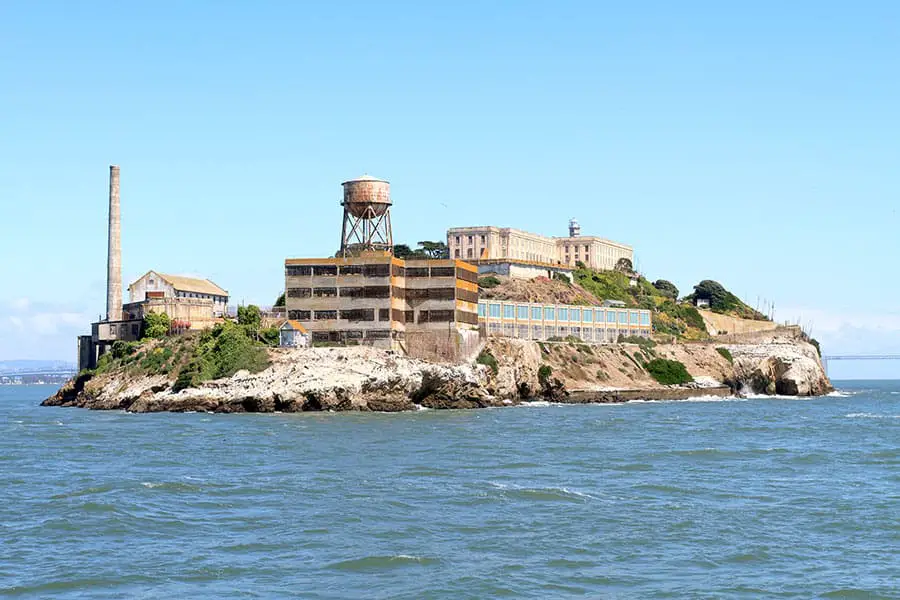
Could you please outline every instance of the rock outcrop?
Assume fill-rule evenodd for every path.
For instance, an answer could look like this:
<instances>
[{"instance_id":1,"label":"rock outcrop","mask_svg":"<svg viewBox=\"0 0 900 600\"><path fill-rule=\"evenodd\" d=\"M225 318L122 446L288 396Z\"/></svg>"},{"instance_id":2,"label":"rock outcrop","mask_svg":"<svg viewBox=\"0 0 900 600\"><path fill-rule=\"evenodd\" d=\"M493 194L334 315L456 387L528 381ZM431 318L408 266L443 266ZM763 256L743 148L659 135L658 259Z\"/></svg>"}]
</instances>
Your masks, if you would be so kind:
<instances>
[{"instance_id":1,"label":"rock outcrop","mask_svg":"<svg viewBox=\"0 0 900 600\"><path fill-rule=\"evenodd\" d=\"M734 357L735 378L742 392L796 396L812 396L825 394L831 392L833 388L824 371L818 352L815 347L801 339L774 333L769 340L764 340L751 344L734 344L726 346Z\"/></svg>"},{"instance_id":2,"label":"rock outcrop","mask_svg":"<svg viewBox=\"0 0 900 600\"><path fill-rule=\"evenodd\" d=\"M378 411L387 412L424 408L451 409L505 406L535 399L563 402L617 402L640 398L674 399L707 394L721 395L730 391L794 395L819 395L832 390L814 346L794 337L774 335L745 344L700 343L660 345L650 349L633 344L592 345L570 342L551 344L500 338L489 340L485 349L496 358L496 370L481 364L452 365L434 364L367 347L295 349L272 350L272 366L259 373L239 372L230 378L211 381L177 392L172 391L173 376L132 377L124 370L76 377L43 405L126 410L134 412L185 411L224 412ZM643 367L653 356L681 361L696 382L675 388L658 385ZM726 346L733 357L733 364L717 349Z\"/></svg>"}]
</instances>

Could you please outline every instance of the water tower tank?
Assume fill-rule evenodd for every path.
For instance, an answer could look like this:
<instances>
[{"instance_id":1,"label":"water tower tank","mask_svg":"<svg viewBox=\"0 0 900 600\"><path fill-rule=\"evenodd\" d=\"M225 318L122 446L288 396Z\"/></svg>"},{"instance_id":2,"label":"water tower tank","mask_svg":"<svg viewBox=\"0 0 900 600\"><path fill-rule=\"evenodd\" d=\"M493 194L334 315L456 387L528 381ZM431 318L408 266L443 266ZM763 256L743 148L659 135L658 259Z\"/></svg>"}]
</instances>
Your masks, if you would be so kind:
<instances>
[{"instance_id":1,"label":"water tower tank","mask_svg":"<svg viewBox=\"0 0 900 600\"><path fill-rule=\"evenodd\" d=\"M382 216L387 212L392 203L390 197L390 185L388 181L378 179L370 176L366 175L359 178L343 182L343 204L345 211L357 218L370 219Z\"/></svg>"}]
</instances>

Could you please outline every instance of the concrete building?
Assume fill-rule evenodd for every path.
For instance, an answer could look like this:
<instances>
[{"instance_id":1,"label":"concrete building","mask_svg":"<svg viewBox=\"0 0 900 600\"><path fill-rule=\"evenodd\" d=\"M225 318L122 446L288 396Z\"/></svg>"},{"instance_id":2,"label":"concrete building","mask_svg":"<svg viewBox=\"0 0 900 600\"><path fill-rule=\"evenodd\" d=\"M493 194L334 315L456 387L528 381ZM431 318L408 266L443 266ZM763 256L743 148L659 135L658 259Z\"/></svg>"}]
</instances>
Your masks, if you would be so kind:
<instances>
[{"instance_id":1,"label":"concrete building","mask_svg":"<svg viewBox=\"0 0 900 600\"><path fill-rule=\"evenodd\" d=\"M586 342L601 343L615 342L620 335L629 336L650 337L652 330L652 318L650 310L641 309L531 303L516 302L487 299L478 301L479 322L484 325L488 335L537 340L546 340L573 336Z\"/></svg>"},{"instance_id":2,"label":"concrete building","mask_svg":"<svg viewBox=\"0 0 900 600\"><path fill-rule=\"evenodd\" d=\"M613 270L619 259L624 258L634 261L633 247L596 236L581 236L579 223L573 219L569 222L569 235L565 237L549 237L515 229L492 226L458 227L447 230L447 243L451 257L479 263L486 260L530 263L541 265L568 265L573 268L577 262L582 262L589 267L599 270Z\"/></svg>"},{"instance_id":3,"label":"concrete building","mask_svg":"<svg viewBox=\"0 0 900 600\"><path fill-rule=\"evenodd\" d=\"M382 252L371 252L352 257L286 259L285 264L285 300L288 319L299 322L310 334L311 341L347 344L363 344L395 350L423 358L456 359L474 349L478 343L477 290L477 267L455 260L402 260Z\"/></svg>"},{"instance_id":4,"label":"concrete building","mask_svg":"<svg viewBox=\"0 0 900 600\"><path fill-rule=\"evenodd\" d=\"M180 301L191 300L208 300L212 307L210 317L223 317L226 311L229 298L228 292L210 280L183 276L165 274L150 270L128 287L130 303L137 303L154 300L167 299ZM179 318L170 313L171 318Z\"/></svg>"}]
</instances>

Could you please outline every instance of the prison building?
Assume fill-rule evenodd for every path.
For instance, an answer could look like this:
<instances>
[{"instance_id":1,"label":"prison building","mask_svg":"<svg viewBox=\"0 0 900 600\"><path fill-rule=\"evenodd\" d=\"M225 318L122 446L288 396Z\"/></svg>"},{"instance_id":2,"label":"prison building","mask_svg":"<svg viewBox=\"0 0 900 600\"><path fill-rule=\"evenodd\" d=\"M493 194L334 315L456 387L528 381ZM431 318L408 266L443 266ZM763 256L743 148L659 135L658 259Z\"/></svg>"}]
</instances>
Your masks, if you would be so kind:
<instances>
[{"instance_id":1,"label":"prison building","mask_svg":"<svg viewBox=\"0 0 900 600\"><path fill-rule=\"evenodd\" d=\"M579 262L598 270L613 270L620 259L625 258L634 263L634 252L631 246L596 236L582 236L579 223L573 219L569 222L569 235L565 237L550 237L516 229L491 226L459 227L447 229L447 243L451 257L479 264L484 261L539 265L566 265L573 267ZM511 277L528 275L529 271L520 269Z\"/></svg>"},{"instance_id":2,"label":"prison building","mask_svg":"<svg viewBox=\"0 0 900 600\"><path fill-rule=\"evenodd\" d=\"M478 342L478 304L477 267L455 260L403 260L381 252L365 252L357 257L289 259L285 261L285 301L288 319L299 322L310 334L312 343L364 344L403 352L413 356L455 359Z\"/></svg>"},{"instance_id":3,"label":"prison building","mask_svg":"<svg viewBox=\"0 0 900 600\"><path fill-rule=\"evenodd\" d=\"M615 342L620 335L629 336L650 337L652 330L651 311L642 309L528 303L483 299L478 302L479 321L484 327L488 336L497 336L537 340L563 339L572 336L587 342L600 343Z\"/></svg>"}]
</instances>

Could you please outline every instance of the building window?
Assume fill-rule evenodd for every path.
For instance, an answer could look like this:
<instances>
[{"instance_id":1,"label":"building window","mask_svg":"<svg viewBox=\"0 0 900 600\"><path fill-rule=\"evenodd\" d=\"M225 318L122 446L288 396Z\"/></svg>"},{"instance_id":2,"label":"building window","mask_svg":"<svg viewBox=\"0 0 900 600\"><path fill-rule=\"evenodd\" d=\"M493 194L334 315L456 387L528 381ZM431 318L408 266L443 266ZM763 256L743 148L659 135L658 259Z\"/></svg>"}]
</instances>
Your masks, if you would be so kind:
<instances>
[{"instance_id":1,"label":"building window","mask_svg":"<svg viewBox=\"0 0 900 600\"><path fill-rule=\"evenodd\" d=\"M307 298L311 297L312 290L309 288L288 288L287 293L287 297L292 298Z\"/></svg>"},{"instance_id":2,"label":"building window","mask_svg":"<svg viewBox=\"0 0 900 600\"><path fill-rule=\"evenodd\" d=\"M583 321L587 323L591 323L593 320L593 310L591 309L584 309L583 312Z\"/></svg>"},{"instance_id":3,"label":"building window","mask_svg":"<svg viewBox=\"0 0 900 600\"><path fill-rule=\"evenodd\" d=\"M454 252L454 257L456 258L460 258L461 256L460 251L457 247Z\"/></svg>"},{"instance_id":4,"label":"building window","mask_svg":"<svg viewBox=\"0 0 900 600\"><path fill-rule=\"evenodd\" d=\"M472 244L473 242L473 236L471 235L469 235L467 240L469 244Z\"/></svg>"},{"instance_id":5,"label":"building window","mask_svg":"<svg viewBox=\"0 0 900 600\"><path fill-rule=\"evenodd\" d=\"M472 248L468 248L467 251L467 258L473 258L473 250Z\"/></svg>"},{"instance_id":6,"label":"building window","mask_svg":"<svg viewBox=\"0 0 900 600\"><path fill-rule=\"evenodd\" d=\"M618 316L618 322L623 324L627 324L628 320L627 315L627 311L619 311Z\"/></svg>"},{"instance_id":7,"label":"building window","mask_svg":"<svg viewBox=\"0 0 900 600\"><path fill-rule=\"evenodd\" d=\"M319 310L314 312L314 316L315 320L337 320L337 310Z\"/></svg>"},{"instance_id":8,"label":"building window","mask_svg":"<svg viewBox=\"0 0 900 600\"><path fill-rule=\"evenodd\" d=\"M319 288L314 288L313 293L314 297L337 297L337 288L331 287L321 287Z\"/></svg>"},{"instance_id":9,"label":"building window","mask_svg":"<svg viewBox=\"0 0 900 600\"><path fill-rule=\"evenodd\" d=\"M460 244L460 236L458 235L456 236L455 237L455 242L456 244Z\"/></svg>"},{"instance_id":10,"label":"building window","mask_svg":"<svg viewBox=\"0 0 900 600\"><path fill-rule=\"evenodd\" d=\"M289 265L291 266L286 266L285 270L287 276L308 276L312 274L312 268L309 266L303 266Z\"/></svg>"},{"instance_id":11,"label":"building window","mask_svg":"<svg viewBox=\"0 0 900 600\"><path fill-rule=\"evenodd\" d=\"M493 303L489 305L489 313L490 317L495 318L500 318L500 303Z\"/></svg>"},{"instance_id":12,"label":"building window","mask_svg":"<svg viewBox=\"0 0 900 600\"><path fill-rule=\"evenodd\" d=\"M312 266L312 274L316 276L337 276L337 265L320 265L318 266Z\"/></svg>"},{"instance_id":13,"label":"building window","mask_svg":"<svg viewBox=\"0 0 900 600\"><path fill-rule=\"evenodd\" d=\"M614 311L607 311L607 316L606 321L609 323L615 323L616 321L616 315Z\"/></svg>"},{"instance_id":14,"label":"building window","mask_svg":"<svg viewBox=\"0 0 900 600\"><path fill-rule=\"evenodd\" d=\"M545 307L544 310L544 320L547 321L551 321L555 320L555 312L554 308L550 307Z\"/></svg>"},{"instance_id":15,"label":"building window","mask_svg":"<svg viewBox=\"0 0 900 600\"><path fill-rule=\"evenodd\" d=\"M308 310L289 310L288 313L288 317L289 319L305 321L309 321L312 313Z\"/></svg>"},{"instance_id":16,"label":"building window","mask_svg":"<svg viewBox=\"0 0 900 600\"><path fill-rule=\"evenodd\" d=\"M581 310L579 309L571 309L570 312L570 320L573 321L580 321L581 319Z\"/></svg>"},{"instance_id":17,"label":"building window","mask_svg":"<svg viewBox=\"0 0 900 600\"><path fill-rule=\"evenodd\" d=\"M540 321L542 312L541 307L532 307L531 310L531 319L536 321Z\"/></svg>"},{"instance_id":18,"label":"building window","mask_svg":"<svg viewBox=\"0 0 900 600\"><path fill-rule=\"evenodd\" d=\"M562 307L558 309L558 319L561 321L567 321L568 319L568 309L566 308L562 308Z\"/></svg>"},{"instance_id":19,"label":"building window","mask_svg":"<svg viewBox=\"0 0 900 600\"><path fill-rule=\"evenodd\" d=\"M390 309L386 308L381 308L383 309L379 309L379 315L378 320L381 321L389 321L390 319Z\"/></svg>"},{"instance_id":20,"label":"building window","mask_svg":"<svg viewBox=\"0 0 900 600\"><path fill-rule=\"evenodd\" d=\"M520 320L528 320L528 306L522 305L517 305L517 318ZM526 337L525 335L520 337Z\"/></svg>"},{"instance_id":21,"label":"building window","mask_svg":"<svg viewBox=\"0 0 900 600\"><path fill-rule=\"evenodd\" d=\"M631 313L630 314L630 324L635 325L639 324L639 313L637 312L633 312Z\"/></svg>"},{"instance_id":22,"label":"building window","mask_svg":"<svg viewBox=\"0 0 900 600\"><path fill-rule=\"evenodd\" d=\"M486 243L486 239L485 235L481 235L480 238L481 244L485 244Z\"/></svg>"},{"instance_id":23,"label":"building window","mask_svg":"<svg viewBox=\"0 0 900 600\"><path fill-rule=\"evenodd\" d=\"M514 305L508 304L503 305L503 319L514 319L515 315L514 311L515 309Z\"/></svg>"},{"instance_id":24,"label":"building window","mask_svg":"<svg viewBox=\"0 0 900 600\"><path fill-rule=\"evenodd\" d=\"M640 315L640 321L641 325L645 325L646 326L650 325L650 313L648 312L642 312Z\"/></svg>"},{"instance_id":25,"label":"building window","mask_svg":"<svg viewBox=\"0 0 900 600\"><path fill-rule=\"evenodd\" d=\"M482 317L486 316L486 305L482 303L478 303L478 314L481 318Z\"/></svg>"},{"instance_id":26,"label":"building window","mask_svg":"<svg viewBox=\"0 0 900 600\"><path fill-rule=\"evenodd\" d=\"M155 284L155 280L151 278L148 282L150 286L154 286Z\"/></svg>"}]
</instances>

